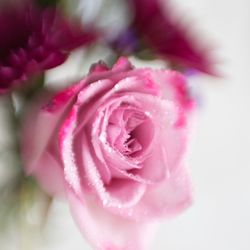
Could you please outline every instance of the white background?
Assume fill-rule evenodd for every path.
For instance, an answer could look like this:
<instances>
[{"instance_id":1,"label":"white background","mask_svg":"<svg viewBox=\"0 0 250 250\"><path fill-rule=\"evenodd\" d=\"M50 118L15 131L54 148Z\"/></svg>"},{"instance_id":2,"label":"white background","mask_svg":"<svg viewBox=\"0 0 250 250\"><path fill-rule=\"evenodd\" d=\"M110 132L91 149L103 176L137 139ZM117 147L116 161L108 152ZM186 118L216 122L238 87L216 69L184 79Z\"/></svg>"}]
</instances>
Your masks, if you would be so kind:
<instances>
[{"instance_id":1,"label":"white background","mask_svg":"<svg viewBox=\"0 0 250 250\"><path fill-rule=\"evenodd\" d=\"M195 83L200 85L203 101L198 116L196 136L192 146L190 161L190 165L193 183L195 189L193 206L183 214L176 219L163 223L156 237L152 249L167 250L250 250L250 136L249 132L250 126L250 33L250 2L246 0L178 0L180 10L193 17L194 24L208 37L218 45L217 50L223 60L223 71L226 76L222 79L217 79L206 77L194 79ZM47 226L48 230L40 236L39 243L34 249L39 250L84 250L90 249L81 236L73 222L65 204L61 202L55 202L50 216L50 220ZM1 242L0 250L15 250L20 248L8 240Z\"/></svg>"}]
</instances>

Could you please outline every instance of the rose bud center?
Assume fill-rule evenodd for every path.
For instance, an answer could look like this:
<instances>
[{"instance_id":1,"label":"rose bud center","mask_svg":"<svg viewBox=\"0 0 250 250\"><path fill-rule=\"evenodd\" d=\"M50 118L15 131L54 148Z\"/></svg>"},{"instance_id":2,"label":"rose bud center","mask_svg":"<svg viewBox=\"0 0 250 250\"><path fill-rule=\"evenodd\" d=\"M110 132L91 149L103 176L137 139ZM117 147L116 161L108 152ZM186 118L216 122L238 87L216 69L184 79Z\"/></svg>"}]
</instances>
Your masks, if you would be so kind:
<instances>
[{"instance_id":1,"label":"rose bud center","mask_svg":"<svg viewBox=\"0 0 250 250\"><path fill-rule=\"evenodd\" d=\"M113 148L119 151L122 155L135 158L140 156L146 151L152 140L154 133L153 125L151 120L149 116L145 112L134 106L127 104L122 103L120 106L113 111L109 118L107 129L107 133L108 141Z\"/></svg>"}]
</instances>

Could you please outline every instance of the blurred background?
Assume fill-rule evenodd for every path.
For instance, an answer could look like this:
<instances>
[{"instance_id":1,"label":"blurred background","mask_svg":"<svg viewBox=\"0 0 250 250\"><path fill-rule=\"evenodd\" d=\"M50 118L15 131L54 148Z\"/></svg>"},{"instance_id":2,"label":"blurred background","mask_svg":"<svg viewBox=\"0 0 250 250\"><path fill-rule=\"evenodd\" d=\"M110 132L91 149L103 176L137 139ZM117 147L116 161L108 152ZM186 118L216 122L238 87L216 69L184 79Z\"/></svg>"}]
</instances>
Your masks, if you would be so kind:
<instances>
[{"instance_id":1,"label":"blurred background","mask_svg":"<svg viewBox=\"0 0 250 250\"><path fill-rule=\"evenodd\" d=\"M231 1L223 0L172 0L180 13L187 13L191 20L202 34L206 34L216 45L216 50L222 60L220 68L225 77L215 78L205 75L191 76L190 81L198 86L201 97L201 106L198 112L197 126L189 160L194 189L194 205L179 217L163 223L156 236L152 249L167 250L250 250L250 134L248 130L250 126L250 71L249 67L250 45L250 31L249 27L250 19L250 2L246 0ZM0 250L66 250L70 249L77 250L87 250L91 249L81 236L71 217L67 204L62 201L53 201L44 230L37 233L29 232L29 228L22 229L28 233L23 237L14 225L9 226L8 232L0 233ZM6 131L10 130L8 122L11 118L6 115L5 99L1 97L0 114L0 139L1 149L12 147L12 140ZM50 72L49 76L51 81L65 78L65 65ZM8 177L8 172L2 170L8 156L2 149L1 151L0 181L5 182ZM66 71L68 75L77 73L74 65ZM141 66L143 62L135 61L135 65ZM30 213L32 222L37 218ZM99 58L103 56L104 51L100 50ZM98 58L91 58L90 61L94 62ZM89 1L97 5L99 1ZM158 67L157 62L153 66Z\"/></svg>"}]
</instances>

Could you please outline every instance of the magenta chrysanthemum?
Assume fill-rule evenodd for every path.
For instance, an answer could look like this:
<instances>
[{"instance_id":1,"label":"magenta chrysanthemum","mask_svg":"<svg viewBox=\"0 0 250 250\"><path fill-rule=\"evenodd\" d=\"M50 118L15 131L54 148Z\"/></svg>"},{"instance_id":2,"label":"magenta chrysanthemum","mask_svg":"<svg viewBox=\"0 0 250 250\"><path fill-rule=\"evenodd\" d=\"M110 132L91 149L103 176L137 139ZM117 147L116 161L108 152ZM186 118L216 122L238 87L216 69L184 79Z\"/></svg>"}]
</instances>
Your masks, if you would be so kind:
<instances>
[{"instance_id":1,"label":"magenta chrysanthemum","mask_svg":"<svg viewBox=\"0 0 250 250\"><path fill-rule=\"evenodd\" d=\"M94 40L95 36L94 32L85 30L74 22L68 20L55 8L42 8L28 2L22 5L10 5L0 10L0 93L4 93L17 86L21 83L29 79L29 77L41 71L52 68L59 65L65 61L71 50L83 45L88 44Z\"/></svg>"},{"instance_id":2,"label":"magenta chrysanthemum","mask_svg":"<svg viewBox=\"0 0 250 250\"><path fill-rule=\"evenodd\" d=\"M131 39L133 47L135 47L135 39L137 40L138 46L141 45L141 41L149 48L157 55L161 58L186 68L195 69L210 74L216 74L214 67L214 63L211 59L210 51L207 47L201 46L195 37L189 34L189 27L181 25L179 20L173 16L172 11L169 5L168 1L152 0L131 0L130 2L134 12L134 17L131 28L135 37Z\"/></svg>"}]
</instances>

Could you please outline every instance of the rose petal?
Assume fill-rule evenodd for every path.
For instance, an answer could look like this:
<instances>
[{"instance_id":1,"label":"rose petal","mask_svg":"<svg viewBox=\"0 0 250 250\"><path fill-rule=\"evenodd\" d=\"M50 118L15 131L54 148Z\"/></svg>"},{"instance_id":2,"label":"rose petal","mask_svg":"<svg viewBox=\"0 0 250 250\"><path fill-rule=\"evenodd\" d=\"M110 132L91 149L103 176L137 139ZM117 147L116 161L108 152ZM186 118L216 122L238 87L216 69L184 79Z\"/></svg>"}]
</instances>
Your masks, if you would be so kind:
<instances>
[{"instance_id":1,"label":"rose petal","mask_svg":"<svg viewBox=\"0 0 250 250\"><path fill-rule=\"evenodd\" d=\"M112 71L118 71L116 70L123 71L128 71L133 69L133 65L130 62L126 57L120 57L114 65L113 64Z\"/></svg>"},{"instance_id":2,"label":"rose petal","mask_svg":"<svg viewBox=\"0 0 250 250\"><path fill-rule=\"evenodd\" d=\"M171 217L179 213L183 210L190 206L192 199L192 187L190 183L189 175L184 167L180 167L177 171L171 173L171 175L166 180L155 187L149 188L142 199L138 205L138 213L137 215L141 214L144 219L165 216L166 217ZM144 214L140 213L144 210Z\"/></svg>"},{"instance_id":3,"label":"rose petal","mask_svg":"<svg viewBox=\"0 0 250 250\"><path fill-rule=\"evenodd\" d=\"M81 161L77 161L82 163L82 167L86 176L87 181L92 185L101 200L103 205L109 207L125 207L132 206L138 202L142 196L145 191L145 185L139 183L132 180L124 180L120 179L119 181L115 180L116 179L110 181L110 184L104 185L99 172L91 154L88 144L86 136L87 135L81 134L82 138L81 142L82 146L82 156ZM119 191L115 187L119 187Z\"/></svg>"},{"instance_id":4,"label":"rose petal","mask_svg":"<svg viewBox=\"0 0 250 250\"><path fill-rule=\"evenodd\" d=\"M170 218L181 212L189 207L192 202L192 187L190 183L189 176L186 169L182 166L175 171L171 173L164 181L159 183L155 185L149 186L146 191L140 202L133 207L124 209L114 210L113 211L127 218L136 220L142 222L149 221L161 218L161 217Z\"/></svg>"},{"instance_id":5,"label":"rose petal","mask_svg":"<svg viewBox=\"0 0 250 250\"><path fill-rule=\"evenodd\" d=\"M99 105L99 101L97 101L101 98L102 100L102 96L113 86L113 82L109 80L105 79L101 80L98 80L98 81L91 84L86 88L83 88L79 93L77 97L77 101L75 105L79 106L79 116L81 120L81 122L77 129L76 133L82 129L93 115Z\"/></svg>"},{"instance_id":6,"label":"rose petal","mask_svg":"<svg viewBox=\"0 0 250 250\"><path fill-rule=\"evenodd\" d=\"M124 219L103 209L93 198L85 195L84 200L80 200L70 190L68 193L68 197L71 211L76 223L79 227L84 236L89 240L96 249L101 250L145 250L149 248L151 240L154 234L156 228L156 224L146 224L138 223L134 221L128 219Z\"/></svg>"},{"instance_id":7,"label":"rose petal","mask_svg":"<svg viewBox=\"0 0 250 250\"><path fill-rule=\"evenodd\" d=\"M37 163L35 171L34 170L34 175L44 190L51 195L54 196L64 197L65 195L65 187L64 189L65 183L62 168L63 167L59 164L57 159L55 159L54 154L48 151L44 152L40 159Z\"/></svg>"},{"instance_id":8,"label":"rose petal","mask_svg":"<svg viewBox=\"0 0 250 250\"><path fill-rule=\"evenodd\" d=\"M96 73L105 72L109 70L108 66L104 63L106 62L100 61L97 63L95 63L91 65L89 72L89 74Z\"/></svg>"},{"instance_id":9,"label":"rose petal","mask_svg":"<svg viewBox=\"0 0 250 250\"><path fill-rule=\"evenodd\" d=\"M27 114L27 118L24 119L23 123L25 127L23 127L22 142L23 140L22 147L26 170L29 175L35 170L36 166L49 143L51 139L58 131L58 124L59 120L66 116L65 114L69 108L69 105L72 104L79 87L79 85L74 85L56 96L41 110L39 110L40 106L40 102L45 100L38 101L37 105L31 110Z\"/></svg>"},{"instance_id":10,"label":"rose petal","mask_svg":"<svg viewBox=\"0 0 250 250\"><path fill-rule=\"evenodd\" d=\"M81 186L81 181L80 174L73 148L74 137L73 136L74 131L76 128L77 124L78 110L76 106L73 106L73 107L70 112L60 129L59 136L59 146L64 168L64 173L65 179L68 183L69 186L80 196L82 191Z\"/></svg>"},{"instance_id":11,"label":"rose petal","mask_svg":"<svg viewBox=\"0 0 250 250\"><path fill-rule=\"evenodd\" d=\"M153 81L159 84L160 89L162 90L161 95L162 98L173 101L177 106L179 108L177 121L176 122L177 125L186 126L187 118L190 114L190 112L194 109L195 105L195 102L189 91L188 84L184 76L177 72L169 70L170 71L151 71L149 74Z\"/></svg>"}]
</instances>

